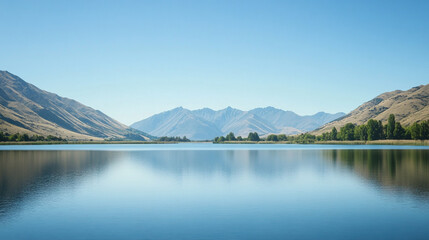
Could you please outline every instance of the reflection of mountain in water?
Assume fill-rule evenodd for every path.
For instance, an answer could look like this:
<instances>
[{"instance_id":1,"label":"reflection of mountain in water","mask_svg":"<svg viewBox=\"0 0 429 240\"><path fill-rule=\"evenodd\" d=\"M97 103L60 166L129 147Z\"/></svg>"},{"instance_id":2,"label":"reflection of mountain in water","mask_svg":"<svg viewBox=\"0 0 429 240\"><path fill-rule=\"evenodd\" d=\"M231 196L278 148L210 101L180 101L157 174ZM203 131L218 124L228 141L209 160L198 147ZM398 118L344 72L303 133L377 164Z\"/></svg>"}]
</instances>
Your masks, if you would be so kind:
<instances>
[{"instance_id":1,"label":"reflection of mountain in water","mask_svg":"<svg viewBox=\"0 0 429 240\"><path fill-rule=\"evenodd\" d=\"M313 174L322 173L330 169L325 163L333 163L348 167L361 176L380 186L397 191L406 191L421 197L429 198L429 150L398 150L358 149L356 150L266 150L262 151L250 150L206 151L159 151L131 152L131 159L136 160L141 164L157 170L180 176L187 174L196 174L208 176L215 174L220 174L228 176L233 176L246 171L260 177L269 178L274 178L286 175L292 175L305 168L314 169Z\"/></svg>"},{"instance_id":2,"label":"reflection of mountain in water","mask_svg":"<svg viewBox=\"0 0 429 240\"><path fill-rule=\"evenodd\" d=\"M155 151L131 152L131 159L135 160L144 165L156 170L179 176L187 174L195 174L208 176L218 174L229 176L233 176L246 171L260 177L271 178L281 176L287 174L294 174L301 168L315 168L317 172L321 171L323 166L321 151L308 150L304 151L300 150L263 150L265 151L253 150L197 151L185 151Z\"/></svg>"},{"instance_id":3,"label":"reflection of mountain in water","mask_svg":"<svg viewBox=\"0 0 429 240\"><path fill-rule=\"evenodd\" d=\"M78 183L86 176L103 171L112 162L121 159L126 159L150 170L180 176L191 174L205 176L223 175L229 177L234 177L244 173L268 179L272 179L284 176L293 176L304 170L310 170L312 174L323 174L327 171L336 171L331 164L345 166L379 186L386 187L396 190L410 192L425 199L429 199L429 150L261 150L204 150L200 151L188 150L176 150L174 151L66 151L0 151L0 219L20 208L25 201L32 200L35 196L49 194L56 187Z\"/></svg>"},{"instance_id":4,"label":"reflection of mountain in water","mask_svg":"<svg viewBox=\"0 0 429 240\"><path fill-rule=\"evenodd\" d=\"M420 197L429 197L429 150L332 150L330 151L324 151L325 158L332 161L345 165L365 178L370 180L383 187L387 187L399 191L408 191Z\"/></svg>"},{"instance_id":5,"label":"reflection of mountain in water","mask_svg":"<svg viewBox=\"0 0 429 240\"><path fill-rule=\"evenodd\" d=\"M0 217L19 206L21 202L27 200L41 192L48 192L51 188L65 183L64 181L71 184L83 176L94 172L101 171L120 153L118 152L84 151L0 151Z\"/></svg>"}]
</instances>

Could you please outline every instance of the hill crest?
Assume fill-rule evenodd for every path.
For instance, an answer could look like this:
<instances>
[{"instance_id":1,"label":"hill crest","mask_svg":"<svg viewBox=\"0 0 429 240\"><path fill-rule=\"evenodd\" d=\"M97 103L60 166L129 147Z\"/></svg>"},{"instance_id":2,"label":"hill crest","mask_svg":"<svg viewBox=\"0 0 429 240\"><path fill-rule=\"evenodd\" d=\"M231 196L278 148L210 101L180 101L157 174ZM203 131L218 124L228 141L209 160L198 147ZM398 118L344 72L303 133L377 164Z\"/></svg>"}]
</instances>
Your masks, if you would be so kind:
<instances>
[{"instance_id":1,"label":"hill crest","mask_svg":"<svg viewBox=\"0 0 429 240\"><path fill-rule=\"evenodd\" d=\"M370 119L380 120L385 124L390 114L395 115L396 120L405 126L409 125L415 122L429 119L429 84L417 86L405 91L401 90L396 90L389 92L383 93L364 103L343 117L331 122L312 132L314 134L318 135L324 132L329 132L334 126L338 129L348 123L351 123L360 125L365 123Z\"/></svg>"},{"instance_id":2,"label":"hill crest","mask_svg":"<svg viewBox=\"0 0 429 240\"><path fill-rule=\"evenodd\" d=\"M151 136L140 131L130 128L99 111L84 105L72 99L61 97L56 94L42 90L14 75L6 71L0 71L0 131L11 133L15 133L45 135L52 135L68 139L85 140L93 139L100 140L108 138L121 139L147 140Z\"/></svg>"}]
</instances>

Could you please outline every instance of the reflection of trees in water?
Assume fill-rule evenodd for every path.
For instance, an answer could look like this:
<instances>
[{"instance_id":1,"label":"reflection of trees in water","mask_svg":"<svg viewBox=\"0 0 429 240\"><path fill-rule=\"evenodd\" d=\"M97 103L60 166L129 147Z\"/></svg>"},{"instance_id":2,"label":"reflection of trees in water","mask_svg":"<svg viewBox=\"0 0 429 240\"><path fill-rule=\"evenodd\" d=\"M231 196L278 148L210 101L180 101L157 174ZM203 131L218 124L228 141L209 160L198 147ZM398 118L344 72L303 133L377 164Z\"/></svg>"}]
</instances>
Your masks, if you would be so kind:
<instances>
[{"instance_id":1,"label":"reflection of trees in water","mask_svg":"<svg viewBox=\"0 0 429 240\"><path fill-rule=\"evenodd\" d=\"M206 176L219 174L231 177L246 172L265 178L275 178L287 175L294 175L304 168L311 168L315 174L331 168L326 166L326 162L331 162L342 166L346 166L365 178L370 180L380 186L385 186L400 190L405 190L429 200L429 150L262 150L230 150L228 151L132 151L128 152L86 151L0 151L0 218L5 215L20 207L24 201L31 200L35 195L48 193L53 187L76 183L84 176L103 171L113 160L126 157L135 163L139 163L152 169L180 176L188 173Z\"/></svg>"},{"instance_id":2,"label":"reflection of trees in water","mask_svg":"<svg viewBox=\"0 0 429 240\"><path fill-rule=\"evenodd\" d=\"M72 183L76 181L84 175L103 170L113 158L119 154L118 152L84 151L0 151L0 216L6 214L11 210L19 207L20 203L41 192L45 192L55 186L66 183Z\"/></svg>"},{"instance_id":3,"label":"reflection of trees in water","mask_svg":"<svg viewBox=\"0 0 429 240\"><path fill-rule=\"evenodd\" d=\"M409 191L416 195L420 196L429 197L429 150L331 150L329 151L324 151L325 158L343 165L347 166L354 171L365 178L377 183L377 185L385 187L390 187L395 190L404 190Z\"/></svg>"},{"instance_id":4,"label":"reflection of trees in water","mask_svg":"<svg viewBox=\"0 0 429 240\"><path fill-rule=\"evenodd\" d=\"M273 178L287 174L294 174L304 165L311 167L320 166L320 151L274 151L240 150L238 151L131 151L127 152L111 151L0 151L0 219L6 215L16 212L24 202L31 200L36 196L48 194L54 188L76 183L83 177L104 170L113 160L126 158L155 170L166 172L170 174L180 175L190 173L205 175L218 174L233 176L244 171L248 171L260 177ZM317 161L298 161L300 159L312 159Z\"/></svg>"}]
</instances>

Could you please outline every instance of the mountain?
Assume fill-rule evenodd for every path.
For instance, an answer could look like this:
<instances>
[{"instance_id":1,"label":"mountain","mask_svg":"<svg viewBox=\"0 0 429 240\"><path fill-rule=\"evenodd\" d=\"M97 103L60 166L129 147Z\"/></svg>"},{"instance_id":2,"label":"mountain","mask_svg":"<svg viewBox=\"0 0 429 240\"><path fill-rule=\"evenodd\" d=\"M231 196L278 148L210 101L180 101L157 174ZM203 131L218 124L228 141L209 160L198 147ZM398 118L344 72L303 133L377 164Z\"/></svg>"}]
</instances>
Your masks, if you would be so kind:
<instances>
[{"instance_id":1,"label":"mountain","mask_svg":"<svg viewBox=\"0 0 429 240\"><path fill-rule=\"evenodd\" d=\"M280 128L291 127L299 130L303 132L314 130L324 124L334 120L341 117L345 115L345 114L341 112L335 114L331 114L323 112L319 112L313 115L307 116L300 116L295 113L291 111L285 111L271 107L264 108L258 108L248 111L258 116L259 116L266 121L271 122L276 128Z\"/></svg>"},{"instance_id":2,"label":"mountain","mask_svg":"<svg viewBox=\"0 0 429 240\"><path fill-rule=\"evenodd\" d=\"M401 122L401 124L406 126L418 121L429 119L429 84L415 87L405 91L398 90L384 93L369 101L363 104L345 116L327 124L313 132L316 135L329 131L334 127L338 129L348 123L359 124L365 124L370 118L380 120L385 124L390 114L394 114L397 121Z\"/></svg>"},{"instance_id":3,"label":"mountain","mask_svg":"<svg viewBox=\"0 0 429 240\"><path fill-rule=\"evenodd\" d=\"M321 112L310 116L300 116L290 111L285 111L271 107L262 108L258 108L248 111L244 111L229 107L216 111L208 108L198 109L193 111L180 107L153 116L135 123L130 126L156 136L185 136L193 140L203 140L212 139L217 136L224 135L231 132L238 136L247 136L249 132L258 132L261 136L274 133L296 134L312 130L326 123L344 115L344 113L330 114Z\"/></svg>"},{"instance_id":4,"label":"mountain","mask_svg":"<svg viewBox=\"0 0 429 240\"><path fill-rule=\"evenodd\" d=\"M166 112L161 113L154 116L143 121L132 124L131 128L132 127L138 129L151 129L151 135L158 136L183 136L192 137L192 139L205 139L206 136L217 136L222 134L218 128L212 123L196 116L189 110L179 107Z\"/></svg>"},{"instance_id":5,"label":"mountain","mask_svg":"<svg viewBox=\"0 0 429 240\"><path fill-rule=\"evenodd\" d=\"M149 139L150 135L135 129L132 129L121 123L109 117L100 111L91 108L71 99L61 97L55 94L42 90L14 75L6 71L0 71L0 131L11 133L26 133L30 135L36 134L45 136L50 135L59 136L67 139L88 140L90 139L99 140L107 138L124 139L145 140Z\"/></svg>"},{"instance_id":6,"label":"mountain","mask_svg":"<svg viewBox=\"0 0 429 240\"><path fill-rule=\"evenodd\" d=\"M208 114L202 114L201 110L192 111L196 116L204 119L209 122L213 122L216 126L221 132L221 135L226 133L233 132L238 136L247 136L249 132L259 132L268 133L277 131L277 129L272 127L271 125L259 117L251 113L243 111L229 107L218 111L214 111L210 109L215 114L210 117Z\"/></svg>"}]
</instances>

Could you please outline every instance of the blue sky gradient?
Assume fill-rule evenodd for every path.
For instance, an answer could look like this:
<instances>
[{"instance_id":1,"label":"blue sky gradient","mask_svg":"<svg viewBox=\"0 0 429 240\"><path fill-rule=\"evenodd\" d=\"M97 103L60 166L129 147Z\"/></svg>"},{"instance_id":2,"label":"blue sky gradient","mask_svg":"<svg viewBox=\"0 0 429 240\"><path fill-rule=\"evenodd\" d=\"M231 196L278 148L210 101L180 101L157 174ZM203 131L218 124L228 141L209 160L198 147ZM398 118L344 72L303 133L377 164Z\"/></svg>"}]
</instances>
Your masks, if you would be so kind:
<instances>
[{"instance_id":1,"label":"blue sky gradient","mask_svg":"<svg viewBox=\"0 0 429 240\"><path fill-rule=\"evenodd\" d=\"M179 106L194 109L205 107L220 109L229 106L246 110L257 107L272 106L302 114L313 114L319 111L334 112L349 112L362 103L381 93L398 89L404 90L429 82L429 1L21 1L0 1L0 69L8 71L41 88L79 101L103 112L128 125L153 114Z\"/></svg>"}]
</instances>

